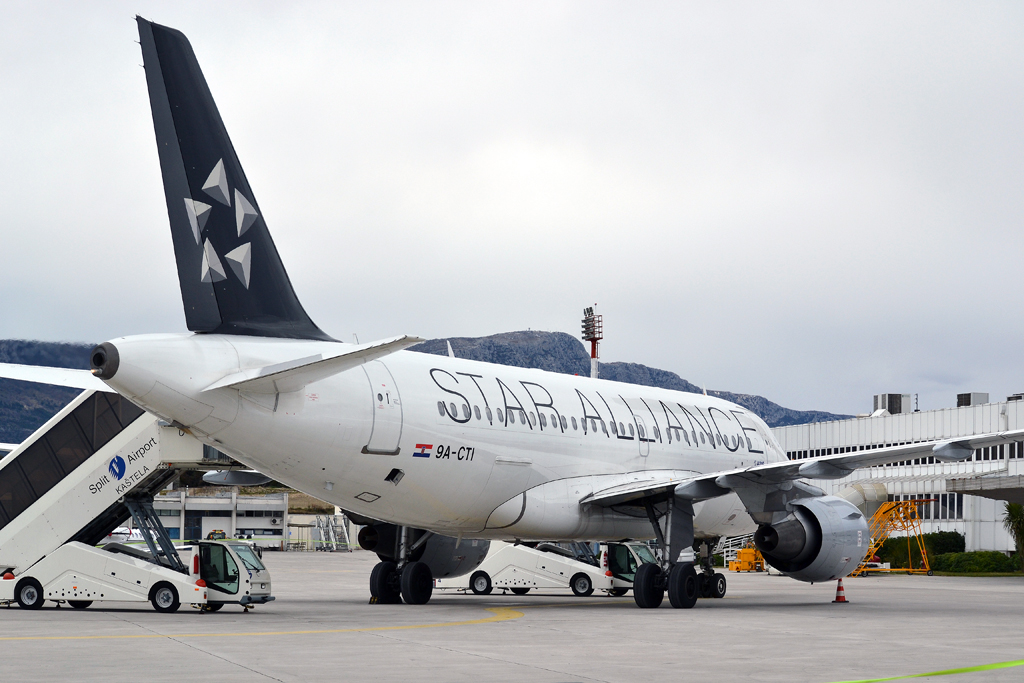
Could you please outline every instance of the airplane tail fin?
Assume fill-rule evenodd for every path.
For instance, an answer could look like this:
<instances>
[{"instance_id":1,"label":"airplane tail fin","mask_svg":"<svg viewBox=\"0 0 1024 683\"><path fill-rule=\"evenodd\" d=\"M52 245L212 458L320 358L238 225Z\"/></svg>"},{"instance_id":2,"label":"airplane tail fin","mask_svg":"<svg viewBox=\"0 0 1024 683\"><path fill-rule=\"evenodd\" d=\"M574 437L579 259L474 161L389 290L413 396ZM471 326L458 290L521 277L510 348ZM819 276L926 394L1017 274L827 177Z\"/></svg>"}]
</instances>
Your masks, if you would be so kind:
<instances>
[{"instance_id":1,"label":"airplane tail fin","mask_svg":"<svg viewBox=\"0 0 1024 683\"><path fill-rule=\"evenodd\" d=\"M306 314L292 287L194 53L186 37L181 32L137 17L138 25L182 298L188 329L195 331L270 337L331 340Z\"/></svg>"}]
</instances>

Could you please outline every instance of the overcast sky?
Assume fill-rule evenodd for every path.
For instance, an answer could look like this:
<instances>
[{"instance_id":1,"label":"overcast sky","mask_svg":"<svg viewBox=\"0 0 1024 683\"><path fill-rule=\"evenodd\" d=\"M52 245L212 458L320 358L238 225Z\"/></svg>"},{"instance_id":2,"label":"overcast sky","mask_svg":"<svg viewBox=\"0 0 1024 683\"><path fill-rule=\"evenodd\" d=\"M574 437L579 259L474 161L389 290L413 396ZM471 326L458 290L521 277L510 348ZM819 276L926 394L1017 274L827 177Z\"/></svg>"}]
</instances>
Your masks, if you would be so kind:
<instances>
[{"instance_id":1,"label":"overcast sky","mask_svg":"<svg viewBox=\"0 0 1024 683\"><path fill-rule=\"evenodd\" d=\"M189 36L298 295L315 323L338 339L366 341L405 332L425 337L476 336L528 328L578 333L582 307L596 303L605 317L604 361L633 361L667 369L708 388L760 394L790 408L867 412L874 392L919 393L921 409L953 406L956 392L988 391L994 401L1024 389L1022 278L1024 271L1024 10L1019 3L544 3L5 3L0 30L0 337L96 342L126 334L185 330L134 14L180 29Z\"/></svg>"}]
</instances>

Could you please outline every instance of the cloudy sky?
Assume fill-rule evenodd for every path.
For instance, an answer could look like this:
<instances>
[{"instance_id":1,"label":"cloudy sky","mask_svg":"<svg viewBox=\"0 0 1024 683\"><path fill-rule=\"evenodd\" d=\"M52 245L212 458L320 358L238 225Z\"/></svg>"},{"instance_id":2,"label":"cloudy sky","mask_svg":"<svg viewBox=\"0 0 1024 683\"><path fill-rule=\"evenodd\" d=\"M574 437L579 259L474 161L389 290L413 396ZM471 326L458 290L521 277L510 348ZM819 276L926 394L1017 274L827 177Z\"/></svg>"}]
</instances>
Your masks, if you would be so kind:
<instances>
[{"instance_id":1,"label":"cloudy sky","mask_svg":"<svg viewBox=\"0 0 1024 683\"><path fill-rule=\"evenodd\" d=\"M874 392L918 393L922 410L954 405L957 391L988 391L996 401L1024 388L1022 273L1024 269L1024 8L1015 3L545 3L5 3L0 30L0 337L99 342L123 334L185 330L134 14L181 29L192 43L294 285L312 319L336 338L367 340L406 332L426 337L483 335L528 328L578 333L582 307L596 302L606 321L602 360L639 362L667 369L706 387L761 394L791 408L866 412Z\"/></svg>"}]
</instances>

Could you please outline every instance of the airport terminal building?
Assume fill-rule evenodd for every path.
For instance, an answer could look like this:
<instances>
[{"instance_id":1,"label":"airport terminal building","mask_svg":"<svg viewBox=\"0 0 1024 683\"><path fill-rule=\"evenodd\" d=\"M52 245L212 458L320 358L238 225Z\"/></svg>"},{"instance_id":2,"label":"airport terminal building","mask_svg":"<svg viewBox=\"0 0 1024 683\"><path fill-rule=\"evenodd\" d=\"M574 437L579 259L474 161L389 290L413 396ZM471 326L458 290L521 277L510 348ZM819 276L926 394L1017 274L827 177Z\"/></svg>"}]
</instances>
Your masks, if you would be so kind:
<instances>
[{"instance_id":1,"label":"airport terminal building","mask_svg":"<svg viewBox=\"0 0 1024 683\"><path fill-rule=\"evenodd\" d=\"M1024 439L996 447L977 449L969 460L944 464L929 457L861 469L842 479L813 481L827 493L836 494L850 486L864 491L884 493L888 500L935 499L920 506L923 532L958 531L966 536L966 550L1015 550L1013 539L1002 527L1005 501L1024 503L1024 443ZM874 396L874 413L852 419L779 427L772 430L790 459L805 459L828 455L924 441L947 439L1024 428L1024 397L1016 395L1003 402L989 403L987 393L958 394L957 407L928 411L910 411L910 395L884 394Z\"/></svg>"}]
</instances>

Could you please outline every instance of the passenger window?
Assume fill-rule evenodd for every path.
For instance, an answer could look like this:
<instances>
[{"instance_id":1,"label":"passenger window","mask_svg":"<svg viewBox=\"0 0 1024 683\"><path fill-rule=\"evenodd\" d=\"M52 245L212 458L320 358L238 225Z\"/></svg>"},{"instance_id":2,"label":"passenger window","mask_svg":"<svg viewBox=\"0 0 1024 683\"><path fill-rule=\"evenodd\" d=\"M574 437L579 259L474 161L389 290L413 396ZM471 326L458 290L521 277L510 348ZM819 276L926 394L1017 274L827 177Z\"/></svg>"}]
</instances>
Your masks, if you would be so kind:
<instances>
[{"instance_id":1,"label":"passenger window","mask_svg":"<svg viewBox=\"0 0 1024 683\"><path fill-rule=\"evenodd\" d=\"M616 423L612 422L611 428L613 434L618 435L618 431Z\"/></svg>"},{"instance_id":2,"label":"passenger window","mask_svg":"<svg viewBox=\"0 0 1024 683\"><path fill-rule=\"evenodd\" d=\"M582 418L580 421L580 424L585 435L588 433L588 422L586 418ZM575 420L575 418L572 419Z\"/></svg>"},{"instance_id":3,"label":"passenger window","mask_svg":"<svg viewBox=\"0 0 1024 683\"><path fill-rule=\"evenodd\" d=\"M560 419L560 423L561 427L563 430L567 429L567 421L565 416L561 416Z\"/></svg>"},{"instance_id":4,"label":"passenger window","mask_svg":"<svg viewBox=\"0 0 1024 683\"><path fill-rule=\"evenodd\" d=\"M534 413L530 411L529 415L529 419L531 427L532 426L536 426L536 418Z\"/></svg>"},{"instance_id":5,"label":"passenger window","mask_svg":"<svg viewBox=\"0 0 1024 683\"><path fill-rule=\"evenodd\" d=\"M470 419L471 414L470 412L470 408L468 404L463 404L462 406L463 412L463 416L466 420Z\"/></svg>"},{"instance_id":6,"label":"passenger window","mask_svg":"<svg viewBox=\"0 0 1024 683\"><path fill-rule=\"evenodd\" d=\"M480 406L474 405L474 412L476 420L481 420L481 413L479 407Z\"/></svg>"},{"instance_id":7,"label":"passenger window","mask_svg":"<svg viewBox=\"0 0 1024 683\"><path fill-rule=\"evenodd\" d=\"M574 430L577 430L577 422L575 417L572 417L572 426Z\"/></svg>"},{"instance_id":8,"label":"passenger window","mask_svg":"<svg viewBox=\"0 0 1024 683\"><path fill-rule=\"evenodd\" d=\"M489 422L492 422L492 413L491 408L487 407L485 408L486 416Z\"/></svg>"},{"instance_id":9,"label":"passenger window","mask_svg":"<svg viewBox=\"0 0 1024 683\"><path fill-rule=\"evenodd\" d=\"M632 424L628 424L628 429L630 437L634 437L634 428Z\"/></svg>"},{"instance_id":10,"label":"passenger window","mask_svg":"<svg viewBox=\"0 0 1024 683\"><path fill-rule=\"evenodd\" d=\"M444 403L443 401L438 401L438 408L440 416L444 417L446 412L445 408Z\"/></svg>"},{"instance_id":11,"label":"passenger window","mask_svg":"<svg viewBox=\"0 0 1024 683\"><path fill-rule=\"evenodd\" d=\"M538 413L539 419L540 419L541 427L546 427L547 425L547 419L544 413Z\"/></svg>"},{"instance_id":12,"label":"passenger window","mask_svg":"<svg viewBox=\"0 0 1024 683\"><path fill-rule=\"evenodd\" d=\"M453 402L451 403L450 404L450 414L452 418L456 418L456 420L458 416L458 412L455 404Z\"/></svg>"},{"instance_id":13,"label":"passenger window","mask_svg":"<svg viewBox=\"0 0 1024 683\"><path fill-rule=\"evenodd\" d=\"M558 426L558 419L556 415L557 414L552 413L551 418L551 422L552 426Z\"/></svg>"},{"instance_id":14,"label":"passenger window","mask_svg":"<svg viewBox=\"0 0 1024 683\"><path fill-rule=\"evenodd\" d=\"M600 421L601 428L603 433L607 435L608 434L608 430L605 422L602 418Z\"/></svg>"},{"instance_id":15,"label":"passenger window","mask_svg":"<svg viewBox=\"0 0 1024 683\"><path fill-rule=\"evenodd\" d=\"M514 424L516 420L515 419L515 412L511 410L508 410L507 415L508 413L508 419L510 423Z\"/></svg>"},{"instance_id":16,"label":"passenger window","mask_svg":"<svg viewBox=\"0 0 1024 683\"><path fill-rule=\"evenodd\" d=\"M504 418L503 411L500 409L496 409L496 413L497 417L499 423L503 424L504 422Z\"/></svg>"}]
</instances>

